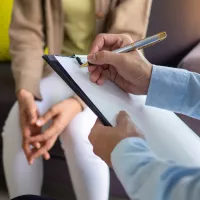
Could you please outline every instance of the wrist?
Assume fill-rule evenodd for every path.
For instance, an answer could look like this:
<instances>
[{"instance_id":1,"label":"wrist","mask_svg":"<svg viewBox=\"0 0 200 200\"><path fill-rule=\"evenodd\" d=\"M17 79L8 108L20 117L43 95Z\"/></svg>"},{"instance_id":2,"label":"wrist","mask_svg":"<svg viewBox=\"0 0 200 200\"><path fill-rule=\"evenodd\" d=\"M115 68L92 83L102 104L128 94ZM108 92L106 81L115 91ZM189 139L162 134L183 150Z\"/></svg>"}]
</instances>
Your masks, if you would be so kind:
<instances>
[{"instance_id":1,"label":"wrist","mask_svg":"<svg viewBox=\"0 0 200 200\"><path fill-rule=\"evenodd\" d=\"M83 111L85 109L86 105L78 95L74 95L76 96L71 97L78 102L81 107L81 111Z\"/></svg>"},{"instance_id":2,"label":"wrist","mask_svg":"<svg viewBox=\"0 0 200 200\"><path fill-rule=\"evenodd\" d=\"M18 101L22 100L26 98L33 98L33 94L28 91L24 89L21 89L17 91L16 94Z\"/></svg>"},{"instance_id":3,"label":"wrist","mask_svg":"<svg viewBox=\"0 0 200 200\"><path fill-rule=\"evenodd\" d=\"M17 91L16 94L17 98L22 96L25 91L24 89L21 89Z\"/></svg>"},{"instance_id":4,"label":"wrist","mask_svg":"<svg viewBox=\"0 0 200 200\"><path fill-rule=\"evenodd\" d=\"M77 99L72 97L70 100L71 101L71 105L75 113L76 114L83 111L83 108L81 104Z\"/></svg>"},{"instance_id":5,"label":"wrist","mask_svg":"<svg viewBox=\"0 0 200 200\"><path fill-rule=\"evenodd\" d=\"M147 67L146 65L145 70L146 68L145 73L145 78L143 84L144 82L144 87L142 89L142 93L143 95L147 95L148 92L151 79L153 66L151 63L147 63Z\"/></svg>"}]
</instances>

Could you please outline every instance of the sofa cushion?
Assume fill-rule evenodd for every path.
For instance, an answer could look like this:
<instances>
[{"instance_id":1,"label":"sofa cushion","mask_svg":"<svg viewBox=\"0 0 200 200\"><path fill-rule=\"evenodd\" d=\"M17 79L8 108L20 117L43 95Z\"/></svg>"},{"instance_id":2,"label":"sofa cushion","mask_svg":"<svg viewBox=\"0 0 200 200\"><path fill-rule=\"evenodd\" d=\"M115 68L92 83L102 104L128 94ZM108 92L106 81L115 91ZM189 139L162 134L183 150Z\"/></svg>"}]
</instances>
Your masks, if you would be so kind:
<instances>
[{"instance_id":1,"label":"sofa cushion","mask_svg":"<svg viewBox=\"0 0 200 200\"><path fill-rule=\"evenodd\" d=\"M0 28L1 26L0 36L1 40L0 41L0 59L1 61L10 60L9 49L9 40L8 31L10 23L11 18L11 14L12 10L13 0L7 0L5 1L1 1L0 12Z\"/></svg>"},{"instance_id":2,"label":"sofa cushion","mask_svg":"<svg viewBox=\"0 0 200 200\"><path fill-rule=\"evenodd\" d=\"M200 42L185 56L179 64L178 67L185 69L186 69L193 72L200 73Z\"/></svg>"},{"instance_id":3,"label":"sofa cushion","mask_svg":"<svg viewBox=\"0 0 200 200\"><path fill-rule=\"evenodd\" d=\"M15 96L14 87L14 81L11 72L10 66L10 62L0 62L0 89L1 93L0 104L0 111L1 109L0 116L0 129L2 129L2 127L6 118L11 107L15 101L16 100Z\"/></svg>"},{"instance_id":4,"label":"sofa cushion","mask_svg":"<svg viewBox=\"0 0 200 200\"><path fill-rule=\"evenodd\" d=\"M182 58L196 45L200 39L200 0L153 0L152 8L149 23L147 35L150 36L161 31L166 31L168 35L167 39L160 43L149 48L145 48L145 54L150 62L159 65L171 66L176 67Z\"/></svg>"}]
</instances>

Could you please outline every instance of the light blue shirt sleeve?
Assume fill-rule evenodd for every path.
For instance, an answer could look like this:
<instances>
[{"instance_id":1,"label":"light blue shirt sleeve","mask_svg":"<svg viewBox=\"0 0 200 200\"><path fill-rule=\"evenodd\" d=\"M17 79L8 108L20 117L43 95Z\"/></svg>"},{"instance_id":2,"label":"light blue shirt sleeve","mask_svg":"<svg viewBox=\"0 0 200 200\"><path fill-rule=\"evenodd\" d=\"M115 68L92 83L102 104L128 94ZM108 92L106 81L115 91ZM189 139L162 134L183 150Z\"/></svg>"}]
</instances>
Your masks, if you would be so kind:
<instances>
[{"instance_id":1,"label":"light blue shirt sleeve","mask_svg":"<svg viewBox=\"0 0 200 200\"><path fill-rule=\"evenodd\" d=\"M146 143L144 139L138 138L127 138L123 140L116 146L111 155L111 159L113 168L126 191L129 196L131 200L196 200L200 200L200 168L191 168L177 165L171 161L165 161L161 160L148 148Z\"/></svg>"},{"instance_id":2,"label":"light blue shirt sleeve","mask_svg":"<svg viewBox=\"0 0 200 200\"><path fill-rule=\"evenodd\" d=\"M190 116L194 118L200 119L200 74L195 73L182 69L171 68L167 67L159 66L154 65L153 67L151 80L150 83L146 103L146 105L161 108L175 112L184 114Z\"/></svg>"},{"instance_id":3,"label":"light blue shirt sleeve","mask_svg":"<svg viewBox=\"0 0 200 200\"><path fill-rule=\"evenodd\" d=\"M193 168L180 166L171 161L165 161L158 158L148 147L145 141L140 138L128 138L123 140L116 146L111 155L111 159L113 168L124 187L127 193L131 199L150 200L200 200L200 168ZM196 118L200 119L200 74L194 73L181 69L163 67L154 65L153 68L151 80L147 97L146 104L152 106L169 110Z\"/></svg>"}]
</instances>

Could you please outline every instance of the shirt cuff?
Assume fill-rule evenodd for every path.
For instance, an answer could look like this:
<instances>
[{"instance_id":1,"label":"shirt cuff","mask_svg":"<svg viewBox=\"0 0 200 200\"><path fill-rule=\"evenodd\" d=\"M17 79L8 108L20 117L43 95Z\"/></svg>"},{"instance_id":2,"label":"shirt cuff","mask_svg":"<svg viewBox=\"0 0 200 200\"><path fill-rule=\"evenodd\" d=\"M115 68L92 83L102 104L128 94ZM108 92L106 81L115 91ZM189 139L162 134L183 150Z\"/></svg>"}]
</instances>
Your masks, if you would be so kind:
<instances>
[{"instance_id":1,"label":"shirt cuff","mask_svg":"<svg viewBox=\"0 0 200 200\"><path fill-rule=\"evenodd\" d=\"M141 138L137 137L130 137L122 140L118 143L114 149L111 154L111 160L113 167L117 166L121 166L122 165L122 161L121 156L122 158L125 154L126 153L132 152L133 153L140 153L141 149L143 151L149 151L149 148L148 148L145 140Z\"/></svg>"},{"instance_id":2,"label":"shirt cuff","mask_svg":"<svg viewBox=\"0 0 200 200\"><path fill-rule=\"evenodd\" d=\"M187 70L172 68L162 66L158 66L154 65L153 67L151 79L149 87L146 101L146 105L147 105L159 108L165 109L176 112L180 112L184 99L184 98L187 88L190 73Z\"/></svg>"}]
</instances>

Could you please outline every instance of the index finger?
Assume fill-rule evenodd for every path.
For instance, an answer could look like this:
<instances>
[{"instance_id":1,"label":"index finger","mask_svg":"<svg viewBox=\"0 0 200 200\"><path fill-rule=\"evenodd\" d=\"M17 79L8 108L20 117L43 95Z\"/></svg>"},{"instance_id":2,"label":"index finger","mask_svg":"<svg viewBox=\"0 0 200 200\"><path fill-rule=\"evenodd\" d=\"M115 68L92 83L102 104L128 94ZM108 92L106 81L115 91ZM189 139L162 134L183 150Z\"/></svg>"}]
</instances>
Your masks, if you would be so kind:
<instances>
[{"instance_id":1,"label":"index finger","mask_svg":"<svg viewBox=\"0 0 200 200\"><path fill-rule=\"evenodd\" d=\"M37 125L37 126L41 127L42 126L45 124L54 117L57 113L54 108L56 107L52 108L54 107L51 108L42 116L38 119L36 123Z\"/></svg>"},{"instance_id":2,"label":"index finger","mask_svg":"<svg viewBox=\"0 0 200 200\"><path fill-rule=\"evenodd\" d=\"M24 142L23 140L23 146L22 147L24 151L25 155L28 161L28 159L31 152L30 145L30 143L29 142L25 140Z\"/></svg>"},{"instance_id":3,"label":"index finger","mask_svg":"<svg viewBox=\"0 0 200 200\"><path fill-rule=\"evenodd\" d=\"M117 121L117 126L120 126L125 125L125 126L129 124L130 125L131 125L134 129L136 125L135 124L130 117L126 111L120 111L117 116L116 123Z\"/></svg>"},{"instance_id":4,"label":"index finger","mask_svg":"<svg viewBox=\"0 0 200 200\"><path fill-rule=\"evenodd\" d=\"M22 130L23 139L27 139L30 138L31 134L30 127L25 123L24 123L21 128Z\"/></svg>"},{"instance_id":5,"label":"index finger","mask_svg":"<svg viewBox=\"0 0 200 200\"><path fill-rule=\"evenodd\" d=\"M39 149L32 153L33 154L29 156L29 162L32 164L34 160L43 155L47 154L47 152L51 149L57 138L57 135L54 136L44 143L44 145Z\"/></svg>"},{"instance_id":6,"label":"index finger","mask_svg":"<svg viewBox=\"0 0 200 200\"><path fill-rule=\"evenodd\" d=\"M57 135L60 131L59 125L59 121L57 120L55 120L50 127L47 130L46 129L44 133L34 136L32 136L29 140L29 142L33 143L38 142L44 142L48 140L55 135Z\"/></svg>"},{"instance_id":7,"label":"index finger","mask_svg":"<svg viewBox=\"0 0 200 200\"><path fill-rule=\"evenodd\" d=\"M91 49L89 53L89 54L93 54L97 52L102 50L103 48L108 47L112 48L112 46L116 46L120 47L120 44L124 44L125 43L130 44L130 40L129 36L124 35L120 34L99 34L95 39L91 47Z\"/></svg>"}]
</instances>

